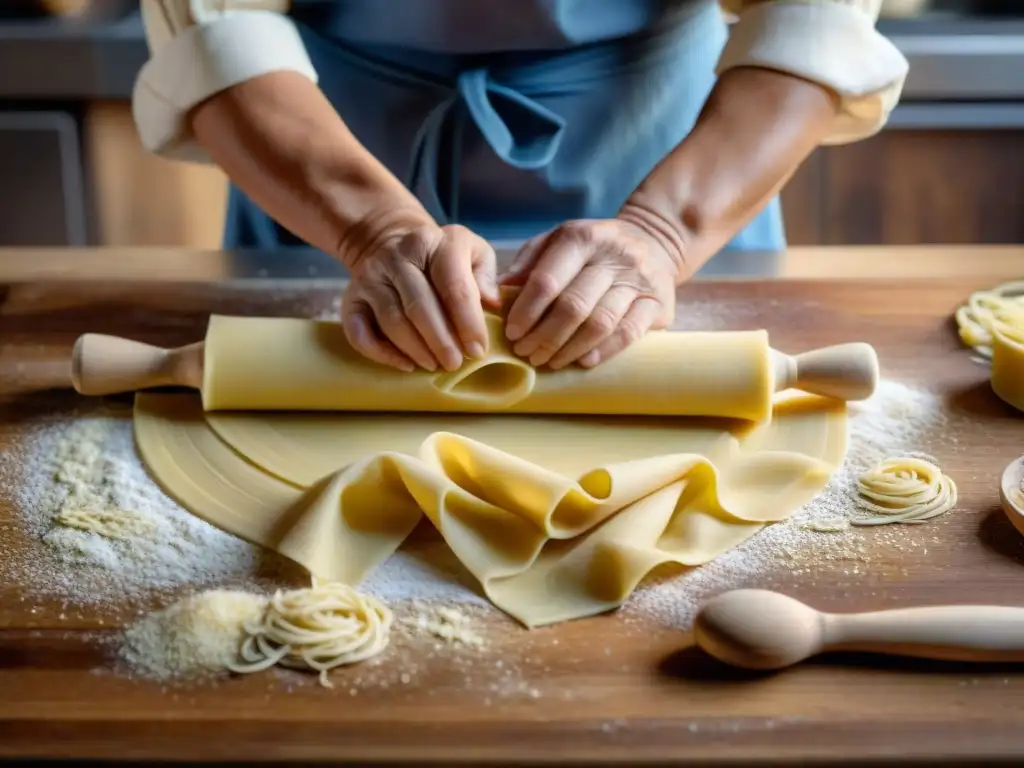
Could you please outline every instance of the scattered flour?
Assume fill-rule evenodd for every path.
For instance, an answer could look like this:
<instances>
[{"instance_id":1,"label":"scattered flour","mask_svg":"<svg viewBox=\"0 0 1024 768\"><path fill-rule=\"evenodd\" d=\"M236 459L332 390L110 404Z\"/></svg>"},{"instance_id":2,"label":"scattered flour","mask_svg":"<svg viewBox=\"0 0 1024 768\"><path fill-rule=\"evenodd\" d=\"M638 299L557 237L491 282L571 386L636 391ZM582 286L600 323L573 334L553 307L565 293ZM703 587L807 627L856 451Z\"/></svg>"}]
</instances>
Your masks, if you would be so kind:
<instances>
[{"instance_id":1,"label":"scattered flour","mask_svg":"<svg viewBox=\"0 0 1024 768\"><path fill-rule=\"evenodd\" d=\"M1 544L0 574L29 592L87 604L134 597L184 586L206 586L253 578L266 558L258 549L203 522L174 503L148 477L134 450L129 415L104 412L44 427L25 441L20 456L4 455L2 473L27 541ZM122 519L120 526L104 525L107 536L78 525L89 518L103 520Z\"/></svg>"},{"instance_id":2,"label":"scattered flour","mask_svg":"<svg viewBox=\"0 0 1024 768\"><path fill-rule=\"evenodd\" d=\"M470 616L455 607L445 605L437 606L426 605L421 601L414 601L412 605L413 614L401 622L405 625L448 642L468 646L482 647L486 644L484 637L472 626Z\"/></svg>"},{"instance_id":3,"label":"scattered flour","mask_svg":"<svg viewBox=\"0 0 1024 768\"><path fill-rule=\"evenodd\" d=\"M765 583L764 578L784 571L814 579L818 571L842 565L845 575L856 577L867 573L872 542L880 542L892 549L918 546L920 534L888 530L868 533L852 529L849 520L857 511L857 477L889 456L910 454L942 428L946 420L940 396L896 382L883 380L870 400L849 405L849 440L846 460L824 491L790 519L767 527L752 538L712 562L673 578L653 579L639 588L626 607L626 614L644 616L672 626L688 627L700 603L722 591Z\"/></svg>"},{"instance_id":4,"label":"scattered flour","mask_svg":"<svg viewBox=\"0 0 1024 768\"><path fill-rule=\"evenodd\" d=\"M19 585L28 595L61 598L66 604L87 605L118 602L181 590L230 585L238 587L280 585L282 579L305 579L302 569L218 529L182 509L151 480L134 449L129 408L110 407L44 426L25 439L19 452L0 455L0 478L17 515L11 536L0 536L0 580ZM378 568L360 588L386 602L415 599L446 603L488 605L454 555L437 537L429 541L413 542ZM106 535L88 529L99 518Z\"/></svg>"},{"instance_id":5,"label":"scattered flour","mask_svg":"<svg viewBox=\"0 0 1024 768\"><path fill-rule=\"evenodd\" d=\"M212 587L281 585L282 574L302 578L301 572L253 546L220 531L181 509L150 480L134 451L128 409L114 410L41 427L20 456L3 455L0 470L5 487L14 491L13 501L23 542L9 544L9 537L0 536L0 577L30 593L59 597L74 604L119 603L128 598L166 591L195 590ZM786 570L812 579L819 568L840 564L852 575L863 573L871 541L888 541L897 549L906 538L849 530L848 519L856 507L856 476L888 456L913 450L944 422L940 398L895 382L883 381L871 401L851 405L850 440L846 462L823 493L789 521L771 526L737 548L701 568L652 576L625 606L624 615L674 626L687 626L698 604L716 592L764 581L766 577ZM405 630L442 639L460 639L459 646L479 648L483 644L476 630L423 606L444 605L495 613L446 546L435 537L428 541L415 541L384 563L360 588L389 604L412 604L403 611ZM112 538L57 522L58 516L83 507L126 514L133 523L117 529L121 537Z\"/></svg>"}]
</instances>

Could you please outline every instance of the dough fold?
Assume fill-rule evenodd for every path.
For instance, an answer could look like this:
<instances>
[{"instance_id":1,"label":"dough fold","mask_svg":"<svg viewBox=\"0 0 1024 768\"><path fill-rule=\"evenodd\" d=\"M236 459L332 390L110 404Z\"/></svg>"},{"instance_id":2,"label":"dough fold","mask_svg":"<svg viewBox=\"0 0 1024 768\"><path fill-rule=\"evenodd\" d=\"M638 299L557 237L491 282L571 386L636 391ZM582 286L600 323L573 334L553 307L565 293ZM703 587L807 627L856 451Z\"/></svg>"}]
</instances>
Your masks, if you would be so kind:
<instances>
[{"instance_id":1,"label":"dough fold","mask_svg":"<svg viewBox=\"0 0 1024 768\"><path fill-rule=\"evenodd\" d=\"M245 413L205 413L197 396L142 393L136 398L135 427L139 452L153 475L183 506L219 527L291 558L319 578L357 584L392 554L426 517L494 604L530 627L596 614L619 606L652 568L665 563L695 566L708 562L814 498L845 456L846 412L844 403L801 394L777 395L770 418L760 423L704 419L501 415Z\"/></svg>"}]
</instances>

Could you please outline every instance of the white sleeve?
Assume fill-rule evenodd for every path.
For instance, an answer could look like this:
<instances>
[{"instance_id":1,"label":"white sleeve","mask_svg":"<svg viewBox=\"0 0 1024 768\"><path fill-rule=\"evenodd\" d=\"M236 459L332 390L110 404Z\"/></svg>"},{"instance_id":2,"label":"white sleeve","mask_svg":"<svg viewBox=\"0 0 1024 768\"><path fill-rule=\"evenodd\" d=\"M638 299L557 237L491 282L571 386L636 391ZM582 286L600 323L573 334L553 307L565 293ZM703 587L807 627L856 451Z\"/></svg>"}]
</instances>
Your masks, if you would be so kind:
<instances>
[{"instance_id":1,"label":"white sleeve","mask_svg":"<svg viewBox=\"0 0 1024 768\"><path fill-rule=\"evenodd\" d=\"M217 93L262 75L277 71L296 71L317 82L317 76L295 24L286 14L289 0L141 0L141 10L151 57L140 71L134 86L132 102L134 119L143 145L150 152L174 159L210 163L210 158L190 133L187 117L192 109Z\"/></svg>"},{"instance_id":2,"label":"white sleeve","mask_svg":"<svg viewBox=\"0 0 1024 768\"><path fill-rule=\"evenodd\" d=\"M902 92L908 69L908 62L901 52L875 28L882 0L719 0L724 9L738 17L719 62L718 73L740 66L754 66L786 72L820 84L836 92L841 100L840 114L823 144L850 143L873 135L884 127Z\"/></svg>"}]
</instances>

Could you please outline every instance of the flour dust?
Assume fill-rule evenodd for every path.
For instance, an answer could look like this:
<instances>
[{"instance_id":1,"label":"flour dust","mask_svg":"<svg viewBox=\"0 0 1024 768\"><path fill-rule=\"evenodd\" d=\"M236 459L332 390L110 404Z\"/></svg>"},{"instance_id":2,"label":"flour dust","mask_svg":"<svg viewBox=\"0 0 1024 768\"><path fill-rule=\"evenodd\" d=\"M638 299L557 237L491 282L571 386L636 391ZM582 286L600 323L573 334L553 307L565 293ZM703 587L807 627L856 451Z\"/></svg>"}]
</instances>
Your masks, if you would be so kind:
<instances>
[{"instance_id":1,"label":"flour dust","mask_svg":"<svg viewBox=\"0 0 1024 768\"><path fill-rule=\"evenodd\" d=\"M217 587L265 587L302 577L297 568L200 520L177 505L149 477L134 451L129 409L113 407L38 427L18 452L0 456L0 476L16 514L10 535L0 536L0 578L31 595L49 596L74 604L117 603L154 594ZM867 567L866 534L843 525L856 508L855 479L861 472L890 455L914 450L944 423L939 397L896 382L883 381L870 401L850 405L850 441L847 459L823 493L789 521L769 526L752 539L709 564L671 577L654 575L626 605L624 615L680 626L688 623L700 602L719 591L755 583L780 570L811 574L824 563L840 563L854 574ZM431 537L411 543L376 570L361 587L388 603L410 602L473 606L485 612L488 605L456 559L440 540ZM83 508L123 516L129 521L113 538L76 527L75 511Z\"/></svg>"},{"instance_id":2,"label":"flour dust","mask_svg":"<svg viewBox=\"0 0 1024 768\"><path fill-rule=\"evenodd\" d=\"M654 579L639 588L625 609L628 614L641 615L678 628L689 626L700 603L717 594L730 589L764 585L766 578L784 571L813 581L820 570L840 568L844 575L855 579L868 573L873 568L870 542L879 542L896 551L922 547L927 535L896 528L868 532L850 527L850 519L857 514L856 477L888 457L919 453L919 447L940 432L946 420L940 396L896 382L883 380L870 400L849 404L849 441L846 459L822 493L788 520L768 526L752 538L712 562L673 578Z\"/></svg>"}]
</instances>

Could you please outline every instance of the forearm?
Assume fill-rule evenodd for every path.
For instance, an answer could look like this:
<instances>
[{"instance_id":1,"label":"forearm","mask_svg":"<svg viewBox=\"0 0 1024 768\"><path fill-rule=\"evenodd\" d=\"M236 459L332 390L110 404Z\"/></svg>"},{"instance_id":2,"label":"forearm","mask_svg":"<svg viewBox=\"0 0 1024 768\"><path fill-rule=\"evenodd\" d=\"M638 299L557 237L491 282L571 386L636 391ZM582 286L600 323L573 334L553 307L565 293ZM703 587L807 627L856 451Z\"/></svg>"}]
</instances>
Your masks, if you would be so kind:
<instances>
[{"instance_id":1,"label":"forearm","mask_svg":"<svg viewBox=\"0 0 1024 768\"><path fill-rule=\"evenodd\" d=\"M839 100L834 92L801 78L763 68L741 67L726 71L717 82L691 134L660 163L629 198L621 215L642 218L663 230L679 257L678 279L681 283L720 249L774 197L812 151L819 145L836 118Z\"/></svg>"},{"instance_id":2,"label":"forearm","mask_svg":"<svg viewBox=\"0 0 1024 768\"><path fill-rule=\"evenodd\" d=\"M407 222L410 228L431 222L428 214L409 191L357 141L314 82L298 74L286 71L268 74L226 90L198 106L190 116L192 132L209 155L252 200L277 221L305 241L339 258L352 268L375 246L373 233L387 229L389 224Z\"/></svg>"}]
</instances>

